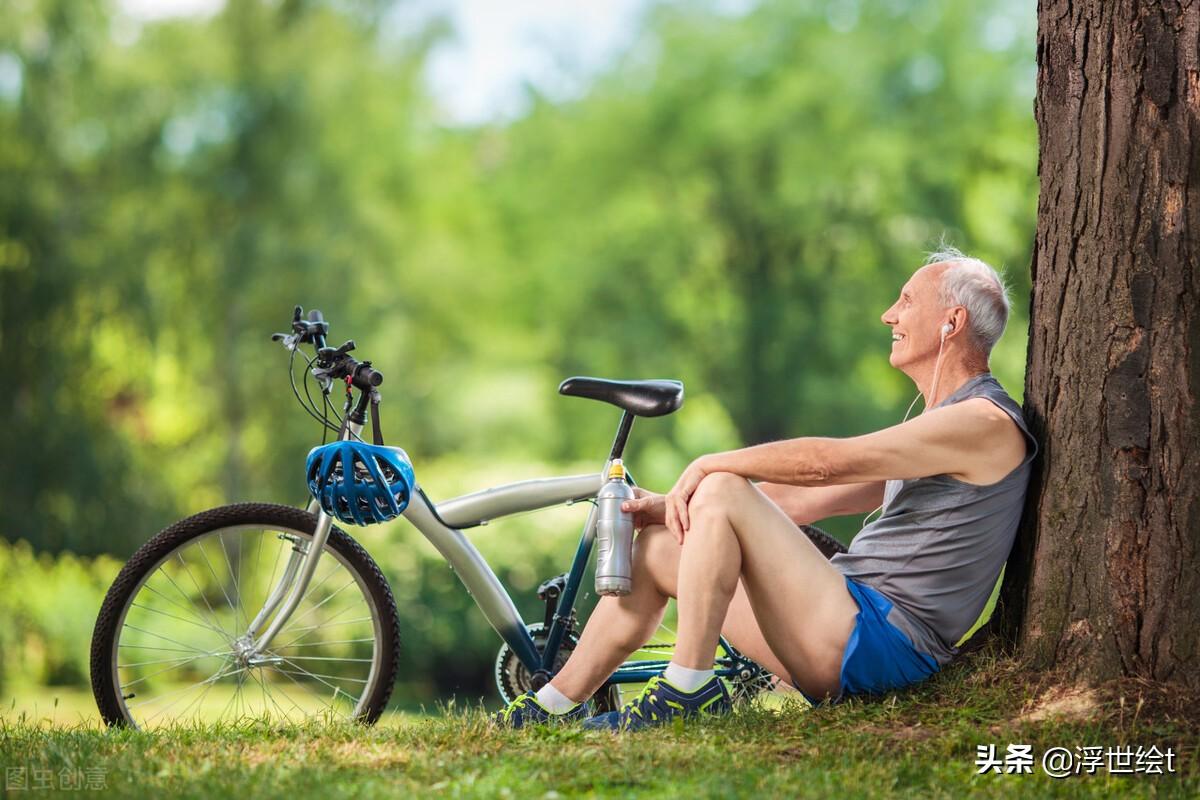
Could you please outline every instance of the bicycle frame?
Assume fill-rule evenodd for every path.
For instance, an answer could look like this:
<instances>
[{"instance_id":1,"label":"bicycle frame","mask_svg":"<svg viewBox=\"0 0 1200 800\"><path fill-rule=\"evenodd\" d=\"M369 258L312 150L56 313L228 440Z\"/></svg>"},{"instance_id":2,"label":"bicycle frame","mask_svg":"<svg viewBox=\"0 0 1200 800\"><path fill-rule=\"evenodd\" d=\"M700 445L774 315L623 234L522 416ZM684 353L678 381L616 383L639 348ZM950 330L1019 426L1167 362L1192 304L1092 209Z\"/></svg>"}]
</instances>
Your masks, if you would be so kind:
<instances>
[{"instance_id":1,"label":"bicycle frame","mask_svg":"<svg viewBox=\"0 0 1200 800\"><path fill-rule=\"evenodd\" d=\"M481 553L460 530L518 513L594 499L602 487L609 465L607 461L601 472L527 480L493 487L435 504L416 486L403 516L427 538L451 566L490 624L531 674L550 673L564 639L595 539L596 507L590 508L543 650L540 654L512 599ZM315 533L307 550L295 546L281 578L250 625L246 636L254 638L267 619L278 610L267 629L254 641L253 653L262 654L299 604L314 573L333 520L313 500L307 509L319 516ZM643 683L663 669L667 662L662 660L626 661L610 678L608 683ZM750 677L758 667L731 648L722 636L718 675ZM346 437L358 436L363 426L350 424Z\"/></svg>"}]
</instances>

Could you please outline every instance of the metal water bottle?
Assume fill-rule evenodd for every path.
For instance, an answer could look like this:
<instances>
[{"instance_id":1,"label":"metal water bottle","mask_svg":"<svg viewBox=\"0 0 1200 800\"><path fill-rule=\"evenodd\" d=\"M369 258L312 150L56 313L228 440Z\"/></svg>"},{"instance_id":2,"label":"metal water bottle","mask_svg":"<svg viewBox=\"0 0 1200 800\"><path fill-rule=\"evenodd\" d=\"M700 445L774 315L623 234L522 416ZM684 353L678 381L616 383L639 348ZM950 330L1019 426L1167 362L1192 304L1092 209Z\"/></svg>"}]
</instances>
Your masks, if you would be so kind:
<instances>
[{"instance_id":1,"label":"metal water bottle","mask_svg":"<svg viewBox=\"0 0 1200 800\"><path fill-rule=\"evenodd\" d=\"M633 488L626 482L624 465L620 459L614 459L611 464L606 482L597 496L597 512L596 531L597 557L595 577L595 588L598 595L625 595L631 593L632 557L632 545L634 532L633 515L621 509L622 503L635 498Z\"/></svg>"}]
</instances>

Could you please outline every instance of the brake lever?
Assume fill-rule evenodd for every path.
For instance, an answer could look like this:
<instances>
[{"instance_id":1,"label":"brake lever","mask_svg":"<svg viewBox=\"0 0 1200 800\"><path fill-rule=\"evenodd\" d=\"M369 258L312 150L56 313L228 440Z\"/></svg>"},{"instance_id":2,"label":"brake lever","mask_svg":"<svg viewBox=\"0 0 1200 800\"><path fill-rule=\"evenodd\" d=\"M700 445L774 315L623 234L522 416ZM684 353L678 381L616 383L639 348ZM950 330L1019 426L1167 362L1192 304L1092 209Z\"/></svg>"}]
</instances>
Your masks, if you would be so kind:
<instances>
[{"instance_id":1,"label":"brake lever","mask_svg":"<svg viewBox=\"0 0 1200 800\"><path fill-rule=\"evenodd\" d=\"M349 340L337 348L329 347L320 348L317 353L317 363L323 367L331 368L343 362L349 353L354 350L356 346L354 340Z\"/></svg>"},{"instance_id":2,"label":"brake lever","mask_svg":"<svg viewBox=\"0 0 1200 800\"><path fill-rule=\"evenodd\" d=\"M331 392L334 382L334 378L325 373L327 372L318 367L313 367L312 373L320 386L323 394L327 395Z\"/></svg>"},{"instance_id":3,"label":"brake lever","mask_svg":"<svg viewBox=\"0 0 1200 800\"><path fill-rule=\"evenodd\" d=\"M286 349L293 352L298 349L301 337L297 334L273 333L271 336L272 341L280 341Z\"/></svg>"}]
</instances>

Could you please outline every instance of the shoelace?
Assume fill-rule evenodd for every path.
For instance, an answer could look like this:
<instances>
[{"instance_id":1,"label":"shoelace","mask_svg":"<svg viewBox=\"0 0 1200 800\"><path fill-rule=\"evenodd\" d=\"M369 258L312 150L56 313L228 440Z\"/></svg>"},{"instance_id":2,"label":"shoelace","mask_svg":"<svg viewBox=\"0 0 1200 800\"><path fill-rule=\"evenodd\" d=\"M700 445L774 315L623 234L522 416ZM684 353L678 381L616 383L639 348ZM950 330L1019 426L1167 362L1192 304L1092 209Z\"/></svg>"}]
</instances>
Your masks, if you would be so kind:
<instances>
[{"instance_id":1,"label":"shoelace","mask_svg":"<svg viewBox=\"0 0 1200 800\"><path fill-rule=\"evenodd\" d=\"M654 676L647 683L637 697L625 704L622 708L622 717L627 716L632 713L636 713L640 717L643 715L640 707L648 697L651 702L657 702L657 695L653 693L658 689L662 679L661 676Z\"/></svg>"},{"instance_id":2,"label":"shoelace","mask_svg":"<svg viewBox=\"0 0 1200 800\"><path fill-rule=\"evenodd\" d=\"M526 694L522 694L511 702L503 711L503 717L506 722L509 721L513 713L518 709L524 708L528 700L531 700L530 695Z\"/></svg>"}]
</instances>

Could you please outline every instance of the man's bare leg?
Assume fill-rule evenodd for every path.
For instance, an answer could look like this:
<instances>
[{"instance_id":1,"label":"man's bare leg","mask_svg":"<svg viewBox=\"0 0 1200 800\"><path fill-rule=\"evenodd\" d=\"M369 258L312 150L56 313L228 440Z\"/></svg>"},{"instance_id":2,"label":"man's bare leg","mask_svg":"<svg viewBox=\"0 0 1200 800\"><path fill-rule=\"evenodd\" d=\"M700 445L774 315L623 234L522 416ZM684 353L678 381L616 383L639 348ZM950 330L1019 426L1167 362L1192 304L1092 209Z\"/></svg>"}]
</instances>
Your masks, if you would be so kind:
<instances>
[{"instance_id":1,"label":"man's bare leg","mask_svg":"<svg viewBox=\"0 0 1200 800\"><path fill-rule=\"evenodd\" d=\"M591 696L629 655L648 641L657 629L669 598L677 596L681 547L664 525L651 525L640 532L635 543L633 566L633 593L621 598L603 597L591 616L572 657L551 682L566 697L581 701ZM773 651L760 627L743 582L739 582L726 612L721 630L735 648L789 684L794 683L793 674ZM813 555L824 563L824 558L793 523L783 516L790 529L789 536L796 540L804 558ZM796 678L806 690L812 683L812 677L796 672ZM711 667L716 647L714 643L706 668ZM789 577L789 583L803 584L797 577ZM855 614L858 607L849 600Z\"/></svg>"},{"instance_id":2,"label":"man's bare leg","mask_svg":"<svg viewBox=\"0 0 1200 800\"><path fill-rule=\"evenodd\" d=\"M678 572L679 624L674 663L693 669L709 669L740 577L763 639L801 689L815 698L838 694L842 656L859 608L845 587L845 579L772 501L746 479L725 472L706 476L689 503L690 528L686 534Z\"/></svg>"},{"instance_id":3,"label":"man's bare leg","mask_svg":"<svg viewBox=\"0 0 1200 800\"><path fill-rule=\"evenodd\" d=\"M654 525L640 532L634 544L631 594L619 597L603 596L593 611L569 660L551 682L555 688L568 698L581 702L591 696L632 653L650 640L661 622L669 597L664 591L666 573L670 571L670 586L674 585L674 574L678 561L678 545L673 555L665 546L669 533L665 526Z\"/></svg>"}]
</instances>

